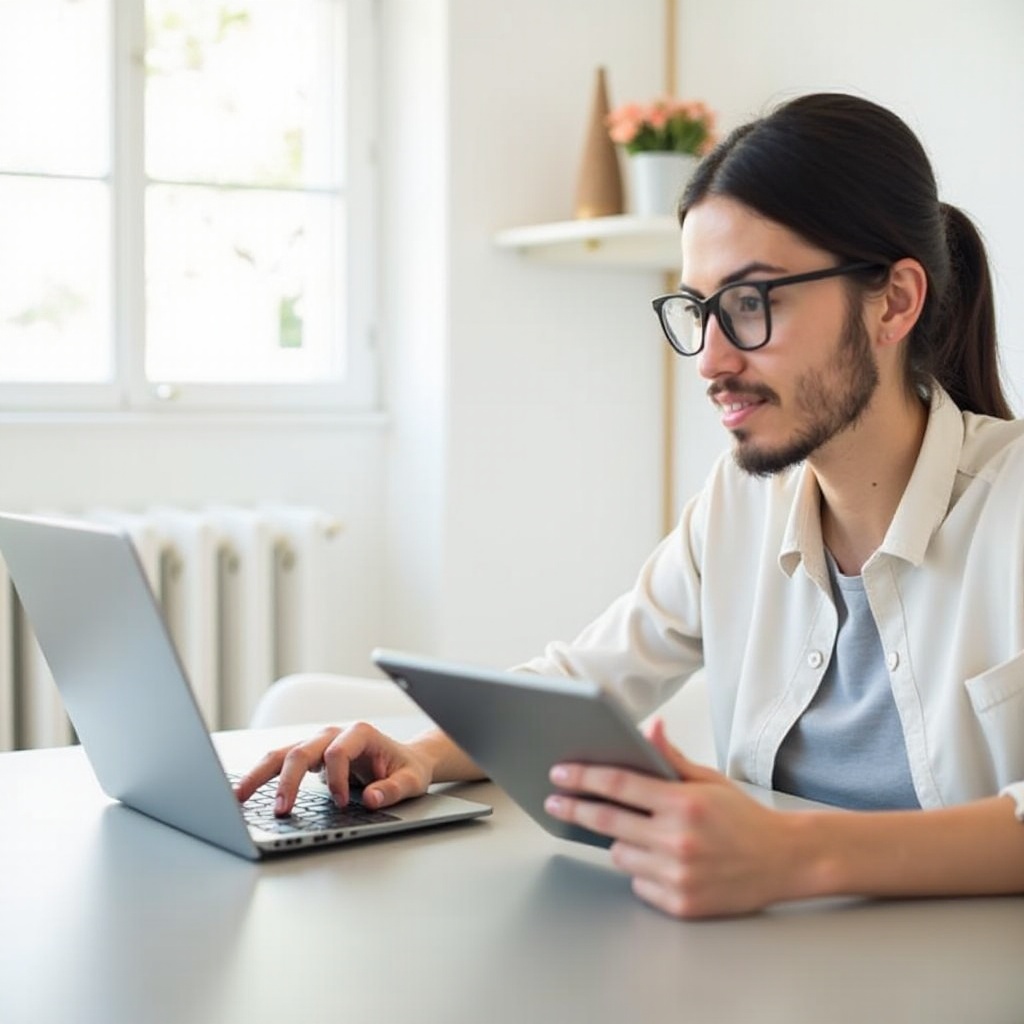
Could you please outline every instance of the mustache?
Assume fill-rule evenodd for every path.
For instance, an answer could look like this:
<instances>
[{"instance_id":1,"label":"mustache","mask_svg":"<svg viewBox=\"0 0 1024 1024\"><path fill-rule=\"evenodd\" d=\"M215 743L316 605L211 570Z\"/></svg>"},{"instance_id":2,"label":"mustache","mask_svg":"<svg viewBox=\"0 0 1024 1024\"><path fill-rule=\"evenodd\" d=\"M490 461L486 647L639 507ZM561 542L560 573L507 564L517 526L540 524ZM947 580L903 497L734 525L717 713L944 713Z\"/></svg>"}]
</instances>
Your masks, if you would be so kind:
<instances>
[{"instance_id":1,"label":"mustache","mask_svg":"<svg viewBox=\"0 0 1024 1024\"><path fill-rule=\"evenodd\" d=\"M726 393L737 396L754 398L769 403L778 404L778 395L767 385L756 383L744 383L736 378L727 378L712 382L705 391L708 399L713 401L719 394Z\"/></svg>"}]
</instances>

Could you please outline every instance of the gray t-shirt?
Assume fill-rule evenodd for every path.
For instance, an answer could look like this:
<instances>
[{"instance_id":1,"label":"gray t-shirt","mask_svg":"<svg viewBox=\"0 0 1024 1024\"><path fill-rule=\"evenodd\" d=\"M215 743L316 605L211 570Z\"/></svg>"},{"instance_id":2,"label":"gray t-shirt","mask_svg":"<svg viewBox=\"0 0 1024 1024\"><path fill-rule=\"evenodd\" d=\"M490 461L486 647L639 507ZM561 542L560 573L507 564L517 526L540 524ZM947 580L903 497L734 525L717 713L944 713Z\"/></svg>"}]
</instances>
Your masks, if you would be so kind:
<instances>
[{"instance_id":1,"label":"gray t-shirt","mask_svg":"<svg viewBox=\"0 0 1024 1024\"><path fill-rule=\"evenodd\" d=\"M855 809L895 809L920 807L912 781L901 725L891 689L883 651L861 577L840 575L831 556L827 557L839 626L835 645L825 676L811 703L783 741L776 759L773 781L775 789L835 805Z\"/></svg>"}]
</instances>

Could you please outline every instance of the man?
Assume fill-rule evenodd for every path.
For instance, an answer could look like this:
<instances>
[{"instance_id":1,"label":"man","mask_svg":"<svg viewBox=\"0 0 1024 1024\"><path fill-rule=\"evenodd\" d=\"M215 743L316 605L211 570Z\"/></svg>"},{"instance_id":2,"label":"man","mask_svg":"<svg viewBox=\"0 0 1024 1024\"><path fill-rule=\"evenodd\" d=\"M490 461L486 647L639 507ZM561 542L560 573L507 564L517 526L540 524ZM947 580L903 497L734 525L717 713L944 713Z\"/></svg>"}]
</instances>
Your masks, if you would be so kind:
<instances>
[{"instance_id":1,"label":"man","mask_svg":"<svg viewBox=\"0 0 1024 1024\"><path fill-rule=\"evenodd\" d=\"M670 783L607 766L554 765L549 813L612 837L611 859L632 877L636 895L671 914L689 917L745 912L782 900L828 894L917 895L1024 892L1024 425L1013 421L998 383L991 289L983 244L965 215L938 202L933 175L920 143L898 118L874 104L843 95L805 96L736 131L703 162L680 204L683 273L680 292L654 300L665 333L679 353L693 357L735 445L644 568L635 587L570 644L553 644L523 670L590 677L614 689L639 720L701 667L706 671L721 772L689 762L656 722L648 735L684 780ZM478 777L478 769L436 730L402 746L363 724L268 754L239 787L239 798L279 773L278 808L287 812L302 774L323 766L337 800L347 799L350 773L369 781L363 800L376 808L421 792L434 780ZM790 813L764 808L730 783L730 776L808 796L852 810Z\"/></svg>"}]
</instances>

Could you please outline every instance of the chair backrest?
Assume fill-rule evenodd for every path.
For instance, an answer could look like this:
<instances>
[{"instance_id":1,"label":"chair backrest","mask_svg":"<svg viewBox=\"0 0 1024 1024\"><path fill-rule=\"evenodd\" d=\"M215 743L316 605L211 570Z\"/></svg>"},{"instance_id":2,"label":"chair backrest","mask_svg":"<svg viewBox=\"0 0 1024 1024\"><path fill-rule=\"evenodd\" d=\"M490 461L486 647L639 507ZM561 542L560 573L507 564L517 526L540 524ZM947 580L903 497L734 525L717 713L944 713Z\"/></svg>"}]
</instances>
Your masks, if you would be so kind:
<instances>
[{"instance_id":1,"label":"chair backrest","mask_svg":"<svg viewBox=\"0 0 1024 1024\"><path fill-rule=\"evenodd\" d=\"M392 681L321 673L299 673L280 678L264 694L257 704L249 724L251 728L306 724L332 724L354 720L420 714L415 704Z\"/></svg>"}]
</instances>

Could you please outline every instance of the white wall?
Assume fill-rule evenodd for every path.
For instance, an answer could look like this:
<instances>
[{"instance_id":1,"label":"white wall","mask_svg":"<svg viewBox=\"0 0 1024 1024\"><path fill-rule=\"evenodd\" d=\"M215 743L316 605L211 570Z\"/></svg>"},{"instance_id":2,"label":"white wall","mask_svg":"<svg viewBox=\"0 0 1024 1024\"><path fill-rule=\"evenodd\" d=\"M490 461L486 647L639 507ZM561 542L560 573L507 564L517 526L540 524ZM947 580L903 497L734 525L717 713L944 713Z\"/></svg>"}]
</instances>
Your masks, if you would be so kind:
<instances>
[{"instance_id":1,"label":"white wall","mask_svg":"<svg viewBox=\"0 0 1024 1024\"><path fill-rule=\"evenodd\" d=\"M732 127L766 111L778 102L804 92L832 90L855 92L893 108L920 135L933 161L942 198L964 209L975 219L986 238L995 275L1000 336L1010 401L1018 413L1024 410L1024 308L1016 298L1024 273L1024 199L1018 182L1024 161L1024 137L1018 128L1024 104L1024 64L1019 53L1024 37L1024 5L1017 0L862 0L854 5L814 0L680 0L678 51L681 94L704 97L722 113L723 127ZM726 444L691 367L680 372L680 497L684 498L698 488L708 466Z\"/></svg>"},{"instance_id":2,"label":"white wall","mask_svg":"<svg viewBox=\"0 0 1024 1024\"><path fill-rule=\"evenodd\" d=\"M524 0L513 5L492 0L391 0L384 5L392 87L385 163L390 203L385 222L385 280L402 282L404 301L390 306L391 386L394 415L390 509L387 634L389 642L500 665L527 657L552 636L573 633L630 582L658 534L660 345L648 300L659 289L658 274L540 268L494 246L493 234L503 227L569 218L597 65L607 63L613 102L659 91L662 79L662 0ZM441 158L428 145L431 134L449 142Z\"/></svg>"},{"instance_id":3,"label":"white wall","mask_svg":"<svg viewBox=\"0 0 1024 1024\"><path fill-rule=\"evenodd\" d=\"M0 504L12 508L175 502L283 500L322 505L347 523L337 566L337 632L330 669L365 673L374 644L404 646L502 665L530 655L549 637L570 635L629 583L660 532L661 345L648 300L662 288L661 275L536 266L491 244L498 228L569 217L596 65L607 65L612 103L656 95L663 83L662 0L384 0L382 339L389 424L360 421L153 421L137 425L88 420L43 425L0 415ZM678 48L681 93L703 96L735 124L787 94L827 87L853 88L894 106L922 133L938 165L945 195L978 217L998 264L1002 323L1019 392L1024 392L1024 315L1008 301L1021 268L1022 204L1015 179L1022 157L1017 121L1024 104L1016 45L1024 36L1024 6L1013 0L822 3L818 0L681 0ZM682 489L698 486L710 454L726 444L689 366L680 365Z\"/></svg>"}]
</instances>

